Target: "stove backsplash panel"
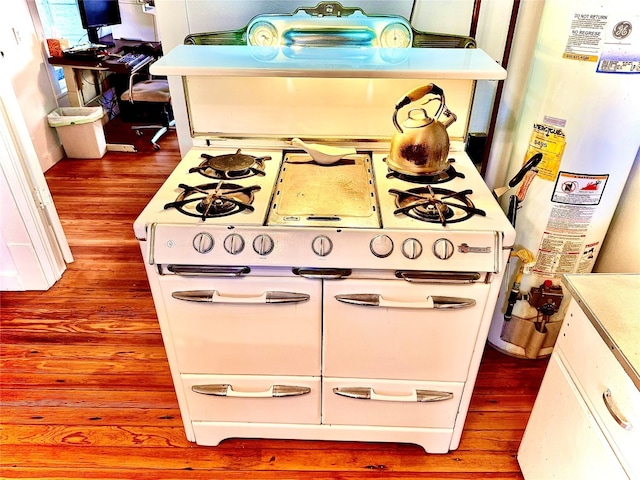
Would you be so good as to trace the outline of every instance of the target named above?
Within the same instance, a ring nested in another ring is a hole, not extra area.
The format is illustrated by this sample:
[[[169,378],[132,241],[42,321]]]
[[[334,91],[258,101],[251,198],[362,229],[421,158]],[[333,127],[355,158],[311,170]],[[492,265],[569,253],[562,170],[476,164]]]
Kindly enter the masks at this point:
[[[264,137],[291,138],[296,136],[306,138],[317,138],[321,132],[324,138],[377,139],[389,139],[395,131],[391,118],[395,104],[408,91],[418,86],[434,82],[445,91],[447,107],[459,118],[447,130],[451,140],[465,139],[475,83],[471,80],[439,79],[435,80],[399,79],[251,77],[187,76],[185,80],[190,123],[193,137],[215,137],[222,134],[229,137],[251,134]],[[439,102],[433,102],[425,107],[430,115],[434,115]],[[405,119],[407,107],[400,111],[399,120]],[[421,106],[417,101],[411,108]]]

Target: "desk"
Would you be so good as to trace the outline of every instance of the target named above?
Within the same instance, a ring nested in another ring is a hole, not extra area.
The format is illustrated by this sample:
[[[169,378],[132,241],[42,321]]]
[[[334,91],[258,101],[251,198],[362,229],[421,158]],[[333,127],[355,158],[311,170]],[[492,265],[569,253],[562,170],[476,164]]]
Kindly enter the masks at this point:
[[[69,106],[83,106],[102,94],[100,83],[99,72],[107,72],[130,75],[131,71],[123,64],[116,65],[93,59],[88,60],[63,57],[49,57],[48,62],[52,65],[62,67],[67,87]],[[144,49],[149,55],[157,57],[162,55],[161,42],[145,42],[122,40],[111,40],[105,37],[105,40],[115,43],[115,47],[106,49],[108,53],[114,53],[123,48]],[[85,86],[84,75],[88,70],[94,79]]]

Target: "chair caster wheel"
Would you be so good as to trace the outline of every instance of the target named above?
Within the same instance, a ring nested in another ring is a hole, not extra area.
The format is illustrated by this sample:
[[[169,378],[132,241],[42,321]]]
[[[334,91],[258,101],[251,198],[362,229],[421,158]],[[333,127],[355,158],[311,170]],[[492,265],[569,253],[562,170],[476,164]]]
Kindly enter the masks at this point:
[[[158,151],[159,149],[160,151],[160,145],[156,144],[153,145],[154,150]]]
[[[143,136],[143,132],[141,130],[137,130],[136,133],[137,136]]]

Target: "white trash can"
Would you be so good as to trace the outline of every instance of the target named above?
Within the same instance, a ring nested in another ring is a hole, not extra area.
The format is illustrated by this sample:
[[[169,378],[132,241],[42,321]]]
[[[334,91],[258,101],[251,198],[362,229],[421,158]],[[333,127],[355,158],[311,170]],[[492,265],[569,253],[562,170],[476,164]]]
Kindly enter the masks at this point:
[[[50,113],[47,118],[50,126],[55,127],[68,158],[102,158],[107,150],[103,126],[101,120],[104,114],[103,107],[61,107]]]

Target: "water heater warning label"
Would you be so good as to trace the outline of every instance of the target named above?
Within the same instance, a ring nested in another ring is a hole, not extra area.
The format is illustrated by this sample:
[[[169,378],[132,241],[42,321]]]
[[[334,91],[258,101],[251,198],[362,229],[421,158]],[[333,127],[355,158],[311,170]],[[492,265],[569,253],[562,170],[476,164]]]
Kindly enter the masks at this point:
[[[562,55],[563,59],[591,62],[597,62],[596,72],[601,73],[640,74],[640,15],[622,2],[618,5],[592,3],[588,6],[576,1],[580,9],[572,14],[566,45]]]
[[[556,183],[552,197],[553,202],[571,205],[598,205],[600,201],[609,176],[608,174],[598,175],[590,175],[565,172],[560,171],[557,178]]]

